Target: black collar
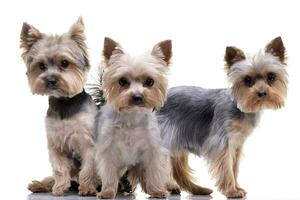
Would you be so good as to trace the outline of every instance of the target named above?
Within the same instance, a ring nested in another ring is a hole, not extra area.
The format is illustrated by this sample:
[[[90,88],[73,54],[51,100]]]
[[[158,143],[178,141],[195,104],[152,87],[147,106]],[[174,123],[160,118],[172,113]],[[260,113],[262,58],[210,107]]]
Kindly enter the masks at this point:
[[[57,117],[61,119],[69,118],[81,111],[83,108],[83,104],[87,101],[89,100],[90,96],[83,90],[82,92],[70,98],[68,97],[59,97],[59,98],[51,96],[49,98],[49,106],[47,114],[48,117]]]

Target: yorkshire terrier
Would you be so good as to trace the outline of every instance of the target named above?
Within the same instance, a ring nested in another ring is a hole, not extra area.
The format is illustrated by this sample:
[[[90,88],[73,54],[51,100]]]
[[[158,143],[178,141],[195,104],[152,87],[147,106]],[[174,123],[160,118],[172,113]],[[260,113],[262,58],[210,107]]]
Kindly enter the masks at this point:
[[[46,127],[49,155],[53,170],[53,177],[47,178],[40,182],[36,181],[29,185],[29,189],[34,192],[51,192],[55,195],[61,195],[68,190],[71,185],[71,179],[78,178],[79,186],[78,190],[80,195],[87,195],[96,194],[96,188],[98,180],[96,172],[96,166],[94,161],[95,145],[95,117],[97,113],[97,108],[91,97],[87,94],[83,88],[90,66],[87,51],[87,47],[85,42],[84,25],[81,16],[76,23],[72,26],[68,32],[61,35],[49,35],[42,33],[37,29],[31,25],[24,22],[21,33],[21,47],[24,51],[22,57],[27,67],[27,75],[30,88],[33,94],[44,95],[49,96],[49,106],[46,118]]]
[[[228,89],[205,89],[198,87],[186,86],[174,87],[169,90],[167,100],[164,106],[157,114],[158,119],[164,143],[172,153],[171,160],[174,178],[181,187],[183,189],[195,194],[207,194],[212,191],[206,188],[202,188],[194,183],[189,170],[188,159],[188,154],[192,153],[206,158],[209,164],[211,173],[216,179],[216,185],[220,191],[226,196],[232,198],[240,198],[246,196],[246,191],[240,187],[237,181],[240,159],[243,145],[246,139],[257,125],[260,117],[260,113],[265,109],[278,109],[284,106],[284,101],[287,94],[287,86],[286,57],[285,48],[280,37],[276,37],[264,49],[252,56],[245,55],[242,50],[235,47],[227,47],[225,57],[226,66],[225,69],[227,73],[229,82],[233,85]]]
[[[98,174],[101,178],[102,182],[102,191],[96,195],[100,198],[114,198],[116,195],[119,178],[127,171],[129,179],[134,182],[140,182],[142,189],[152,197],[165,197],[167,193],[166,187],[171,172],[168,151],[162,147],[162,143],[159,129],[154,111],[163,106],[166,97],[167,89],[167,80],[166,75],[169,68],[170,60],[172,55],[171,40],[162,41],[153,47],[152,51],[140,57],[132,57],[123,51],[122,47],[117,42],[105,37],[103,54],[104,58],[103,89],[107,100],[106,104],[102,107],[97,120],[96,131],[97,135],[96,154],[96,161]]]

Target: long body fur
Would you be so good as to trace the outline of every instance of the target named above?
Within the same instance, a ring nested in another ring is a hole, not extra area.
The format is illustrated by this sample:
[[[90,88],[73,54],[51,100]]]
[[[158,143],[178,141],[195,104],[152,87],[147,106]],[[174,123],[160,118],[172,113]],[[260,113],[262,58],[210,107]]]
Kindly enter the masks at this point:
[[[172,88],[168,91],[167,101],[161,109],[156,114],[161,132],[164,146],[168,148],[171,153],[172,173],[173,176],[168,180],[167,186],[169,191],[173,190],[178,192],[178,185],[183,189],[193,194],[202,195],[210,194],[212,190],[200,186],[194,183],[188,163],[188,154],[192,153],[196,155],[205,157],[209,164],[210,170],[217,181],[216,184],[219,190],[228,197],[238,198],[245,197],[246,191],[240,187],[237,180],[240,160],[243,145],[246,139],[257,125],[262,109],[278,109],[284,106],[284,101],[286,97],[288,80],[287,80],[285,47],[280,37],[277,37],[267,44],[264,50],[259,51],[257,54],[246,56],[242,50],[232,46],[226,48],[225,59],[226,64],[225,68],[231,87],[228,89],[204,89],[199,87],[189,86],[184,86]],[[114,58],[118,58],[117,55],[123,53],[121,48],[108,48],[111,45],[106,45],[107,51],[104,51],[104,55],[110,55],[115,52]],[[122,105],[123,99],[118,98],[114,98],[118,104]],[[118,87],[111,87],[117,95],[120,91]],[[139,181],[144,188],[146,182],[142,178]],[[109,82],[111,76],[107,76],[107,82]],[[137,170],[142,175],[143,171]],[[129,176],[130,181],[134,180]],[[132,183],[134,188],[136,183]]]
[[[53,185],[55,191],[60,190],[62,188],[71,186],[70,190],[80,191],[84,190],[93,191],[94,188],[82,188],[82,186],[78,188],[78,183],[87,182],[92,182],[94,187],[97,187],[101,185],[100,177],[97,177],[95,161],[95,146],[96,140],[95,121],[98,110],[90,95],[89,95],[84,91],[72,98],[60,97],[62,98],[49,97],[49,106],[46,118],[46,127],[50,160],[54,171],[54,176],[47,177],[41,181],[33,181],[28,187],[31,192],[49,192],[53,191]],[[131,188],[126,183],[128,182],[126,177],[122,177],[118,188],[118,192],[130,192]],[[55,185],[55,178],[57,173],[60,173],[62,176],[61,180],[66,184],[63,185]],[[97,191],[93,193],[85,193],[89,195],[93,194]]]
[[[216,185],[221,192],[228,197],[239,198],[246,196],[246,191],[239,186],[237,179],[240,159],[243,145],[246,139],[257,125],[261,111],[265,109],[278,109],[284,106],[284,101],[286,97],[288,80],[287,80],[285,47],[280,37],[277,37],[267,44],[264,49],[253,55],[245,55],[243,51],[233,46],[226,48],[225,59],[226,64],[225,68],[231,87],[228,89],[205,89],[198,87],[181,86],[170,89],[167,100],[164,106],[157,115],[161,130],[164,143],[172,152],[172,165],[174,178],[182,188],[194,194],[201,194],[203,188],[193,183],[188,164],[188,153],[192,153],[206,158],[209,164],[211,173],[216,179]]]
[[[97,179],[94,160],[95,140],[94,133],[95,125],[94,123],[97,109],[91,97],[83,89],[85,82],[87,73],[90,68],[85,39],[83,19],[80,17],[71,27],[68,32],[60,35],[49,35],[41,32],[31,25],[24,23],[22,29],[20,38],[23,51],[22,57],[26,65],[27,69],[26,73],[32,94],[45,95],[49,96],[49,107],[46,118],[46,128],[50,161],[53,169],[53,178],[47,178],[40,182],[34,182],[29,185],[29,189],[34,192],[43,191],[51,191],[55,195],[60,195],[69,190],[72,178],[78,179],[79,185],[79,195],[90,195],[96,193]]]
[[[169,168],[167,151],[161,145],[160,132],[155,115],[152,110],[138,108],[120,112],[114,111],[108,102],[101,110],[98,122],[97,133],[97,151],[96,155],[97,167],[103,182],[106,182],[115,189],[119,179],[129,169],[129,176],[134,176],[143,179],[147,178],[147,184],[142,190],[151,194],[158,191],[162,192],[164,185],[158,185],[167,182]],[[139,176],[139,171],[143,171],[144,177]],[[106,191],[104,184],[102,190]],[[111,191],[114,193],[117,191]]]
[[[256,125],[259,118],[259,113],[245,113],[239,110],[236,103],[232,98],[230,89],[204,89],[199,87],[185,86],[170,88],[165,106],[156,114],[158,119],[164,143],[166,147],[171,150],[173,164],[178,164],[173,167],[173,173],[175,180],[185,189],[193,193],[197,193],[197,186],[190,180],[183,180],[186,176],[190,177],[188,165],[182,168],[183,160],[187,158],[187,152],[195,154],[199,156],[204,156],[210,164],[210,170],[217,179],[217,185],[222,192],[226,192],[226,189],[232,187],[238,187],[235,182],[237,174],[237,169],[231,170],[239,161],[241,149],[245,140]],[[182,170],[176,173],[180,169]]]
[[[154,46],[151,52],[145,54],[139,57],[133,57],[126,53],[118,43],[109,38],[105,38],[103,53],[104,58],[103,87],[107,99],[106,104],[102,107],[97,120],[97,140],[96,155],[97,171],[102,181],[102,187],[101,192],[96,195],[101,198],[115,198],[119,179],[128,170],[128,177],[134,188],[140,182],[143,191],[151,195],[151,197],[165,197],[167,193],[167,187],[176,189],[173,184],[168,184],[170,176],[170,169],[169,154],[163,146],[157,121],[154,110],[163,106],[166,95],[167,87],[167,80],[166,75],[172,53],[171,49],[172,45],[170,40],[166,40],[159,43]]]
[[[49,107],[46,119],[46,128],[48,143],[49,155],[53,170],[54,176],[58,183],[54,185],[54,191],[64,192],[69,187],[72,176],[78,176],[80,187],[79,192],[84,188],[81,187],[93,187],[85,190],[87,190],[96,192],[96,188],[97,178],[95,168],[94,156],[95,144],[94,123],[97,109],[93,101],[89,95],[84,91],[72,98],[67,98],[63,97],[59,98],[51,97],[49,99]]]
[[[180,151],[183,149],[187,150],[197,155],[204,155],[211,157],[215,154],[223,150],[227,145],[229,136],[228,133],[233,121],[237,120],[241,122],[244,120],[251,122],[250,126],[254,127],[260,113],[244,113],[237,108],[236,102],[232,99],[230,89],[204,89],[200,87],[188,86],[178,86],[170,89],[168,95],[165,105],[157,114],[165,144],[169,149]]]

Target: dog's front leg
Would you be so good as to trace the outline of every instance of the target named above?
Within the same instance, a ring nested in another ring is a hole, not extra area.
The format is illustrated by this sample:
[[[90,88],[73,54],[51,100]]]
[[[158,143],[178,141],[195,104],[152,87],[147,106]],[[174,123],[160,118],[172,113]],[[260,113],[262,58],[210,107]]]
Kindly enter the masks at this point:
[[[112,160],[110,155],[101,154],[103,155],[99,155],[99,158],[97,163],[98,175],[100,176],[102,183],[102,188],[100,193],[96,193],[98,198],[109,199],[115,198],[116,194],[117,194],[118,184],[120,176],[119,175],[119,171],[120,171],[117,166],[116,167],[112,161]]]
[[[154,152],[157,149],[153,148],[149,151],[154,151],[146,153],[145,158],[144,164],[145,168],[144,178],[146,187],[146,192],[154,198],[162,198],[166,197],[167,193],[166,187],[169,179],[170,171],[170,164],[167,156],[163,155],[163,152],[158,151]]]
[[[85,196],[86,195],[95,195],[97,191],[96,189],[97,185],[97,175],[96,170],[94,157],[95,151],[94,143],[90,142],[89,144],[82,143],[81,156],[82,163],[81,164],[81,169],[79,173],[79,195]]]
[[[215,157],[213,162],[211,164],[211,170],[213,174],[217,180],[216,184],[220,192],[222,192],[226,197],[231,198],[241,198],[245,197],[246,193],[245,190],[242,189],[238,186],[236,177],[237,175],[238,161],[236,157],[237,155],[236,149],[233,149],[229,147],[217,156]]]
[[[69,189],[71,182],[71,178],[70,174],[71,170],[71,165],[72,161],[68,158],[66,154],[56,149],[53,146],[49,145],[49,156],[53,171],[54,175],[55,182],[53,187],[52,189],[52,193],[59,196],[61,195]]]

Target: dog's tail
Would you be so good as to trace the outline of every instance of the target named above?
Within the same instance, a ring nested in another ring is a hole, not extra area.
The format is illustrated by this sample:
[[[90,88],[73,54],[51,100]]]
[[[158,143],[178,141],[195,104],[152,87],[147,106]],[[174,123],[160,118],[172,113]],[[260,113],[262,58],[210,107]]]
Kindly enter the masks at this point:
[[[194,195],[208,195],[212,193],[213,192],[211,189],[202,187],[194,183],[194,179],[192,176],[191,169],[188,164],[188,152],[184,152],[179,155],[176,155],[171,157],[172,169],[173,176],[175,180],[180,187],[180,188],[193,194]]]
[[[91,96],[98,108],[100,108],[103,104],[104,106],[105,100],[104,93],[102,87],[102,77],[103,71],[101,67],[99,67],[97,71],[94,73],[90,73],[93,74],[90,78],[90,81],[88,81],[85,87],[85,88],[87,91]],[[96,76],[94,75],[95,73],[96,75]]]

